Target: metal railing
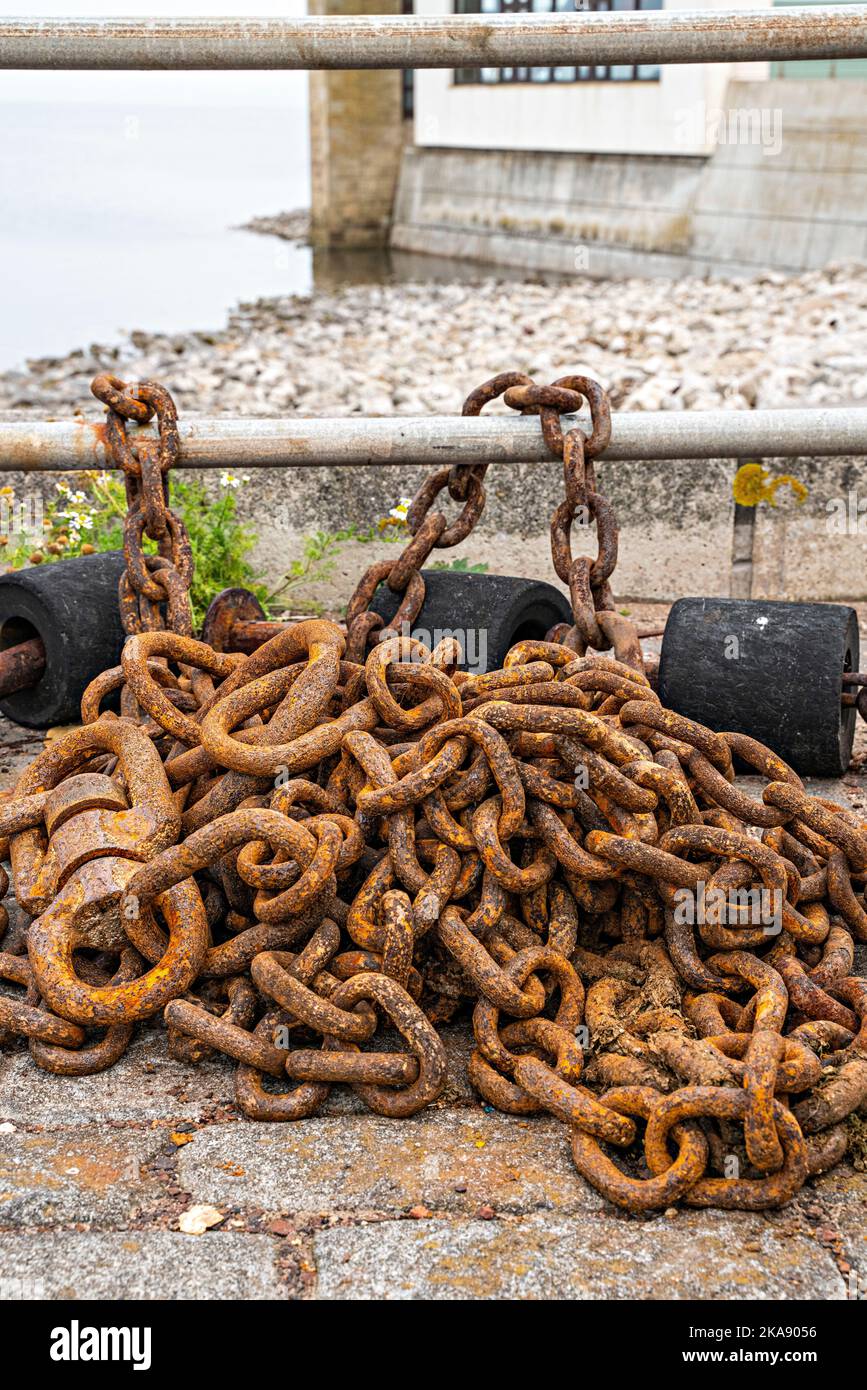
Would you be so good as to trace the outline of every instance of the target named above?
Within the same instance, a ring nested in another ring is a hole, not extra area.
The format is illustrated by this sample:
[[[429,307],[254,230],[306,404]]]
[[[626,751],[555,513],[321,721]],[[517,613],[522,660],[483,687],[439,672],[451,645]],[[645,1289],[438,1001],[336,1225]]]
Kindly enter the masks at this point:
[[[438,68],[610,64],[703,63],[867,56],[867,5],[831,5],[779,9],[557,13],[552,15],[348,16],[269,20],[248,18],[8,19],[0,21],[0,68],[39,69],[291,69]]]
[[[185,417],[180,424],[181,467],[193,469],[334,466],[551,462],[537,419],[518,415],[480,416],[282,418]],[[604,461],[867,455],[867,408],[624,412],[613,415],[611,440]],[[0,471],[57,471],[114,467],[105,445],[104,424],[79,417],[66,423],[31,419],[0,423]],[[590,433],[589,416],[563,416],[564,427],[579,424]],[[130,438],[140,432],[130,424]]]

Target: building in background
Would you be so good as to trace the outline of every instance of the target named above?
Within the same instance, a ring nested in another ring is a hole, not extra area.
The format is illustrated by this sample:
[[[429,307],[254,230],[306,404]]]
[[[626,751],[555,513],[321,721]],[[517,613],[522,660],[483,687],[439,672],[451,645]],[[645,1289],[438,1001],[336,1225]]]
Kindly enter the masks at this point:
[[[661,273],[747,271],[766,266],[797,270],[835,260],[867,258],[867,62],[804,63],[423,70],[414,73],[414,138],[403,150],[391,235],[393,248],[543,270],[590,273]],[[574,9],[573,0],[454,0],[458,13],[529,12]],[[579,9],[714,9],[710,0],[660,4],[660,0],[584,0]],[[452,0],[414,0],[417,14],[449,14]],[[735,0],[735,7],[755,9],[755,0]]]
[[[449,258],[568,273],[609,274],[748,273],[764,266],[795,271],[843,260],[867,261],[867,61],[478,68],[451,70],[319,72],[310,75],[313,245],[331,251],[383,247]],[[517,13],[575,9],[574,0],[414,0],[309,0],[310,13]],[[579,8],[631,10],[715,8],[718,0],[579,0]],[[736,8],[754,8],[757,0],[731,0]]]

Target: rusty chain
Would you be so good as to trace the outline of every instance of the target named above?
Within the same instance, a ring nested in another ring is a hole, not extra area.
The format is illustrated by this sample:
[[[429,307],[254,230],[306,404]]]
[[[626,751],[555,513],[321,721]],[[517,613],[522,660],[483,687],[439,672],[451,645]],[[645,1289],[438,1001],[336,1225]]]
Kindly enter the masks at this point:
[[[370,644],[396,632],[408,631],[421,611],[425,599],[426,585],[420,570],[435,549],[449,548],[465,540],[480,519],[486,499],[484,480],[489,464],[438,468],[419,488],[408,509],[406,520],[412,538],[396,560],[376,562],[365,571],[347,606],[347,659],[361,663]],[[533,385],[530,378],[517,371],[498,375],[472,392],[462,406],[462,416],[478,416],[486,404],[517,389]],[[387,630],[381,615],[369,611],[369,605],[382,582],[401,599]],[[444,489],[454,502],[463,504],[459,515],[450,523],[443,512],[430,510]]]
[[[185,525],[168,506],[168,473],[177,461],[180,449],[175,403],[169,393],[156,382],[128,384],[107,373],[94,378],[91,391],[106,407],[105,440],[116,465],[123,470],[128,508],[123,541],[126,569],[120,580],[119,603],[122,623],[126,634],[165,628],[187,635],[193,634],[189,592],[193,576],[192,551]],[[156,414],[159,440],[144,438],[129,442],[126,422],[147,423]],[[146,554],[143,543],[145,537],[157,544],[157,554]]]
[[[853,813],[806,792],[797,774],[769,749],[742,735],[715,732],[663,708],[644,670],[636,630],[615,612],[609,584],[617,554],[617,522],[593,475],[611,431],[607,399],[597,383],[572,375],[542,388],[520,373],[504,373],[470,394],[464,415],[496,399],[538,417],[548,445],[564,463],[565,497],[551,523],[553,565],[572,595],[574,626],[513,647],[499,672],[462,674],[452,638],[431,650],[410,636],[384,637],[370,602],[382,582],[401,597],[392,629],[417,618],[425,596],[421,569],[432,550],[466,538],[484,507],[484,467],[442,468],[421,487],[408,513],[412,540],[396,561],[370,566],[349,605],[346,631],[324,619],[291,624],[249,655],[221,653],[190,635],[190,544],[167,505],[167,472],[179,455],[175,408],[164,388],[99,377],[93,391],[108,405],[107,441],[125,474],[129,507],[120,600],[127,637],[121,666],[92,682],[82,701],[82,726],[49,746],[24,773],[0,813],[17,900],[31,920],[25,936],[0,921],[0,1038],[25,1037],[36,1065],[61,1075],[87,1075],[111,1065],[125,1052],[138,1021],[164,1012],[170,1052],[193,1066],[217,1052],[236,1059],[235,1104],[250,1119],[285,1120],[316,1114],[335,1085],[348,1085],[379,1115],[411,1116],[443,1093],[448,1064],[437,1026],[470,1008],[475,1042],[468,1073],[483,1101],[514,1115],[552,1114],[565,1123],[576,1168],[612,1202],[635,1213],[684,1204],[755,1209],[781,1204],[846,1152],[846,1118],[867,1103],[867,982],[853,974],[854,942],[867,940],[867,828]],[[765,782],[760,801],[734,785],[733,758],[745,760]],[[574,523],[597,525],[598,556],[572,556]],[[157,414],[159,443],[128,443],[125,423]],[[591,436],[560,420],[589,402]],[[463,508],[455,521],[432,509],[442,491]],[[101,710],[106,696],[121,691],[121,717]]]
[[[510,387],[503,396],[507,405],[526,414],[539,414],[544,440],[553,455],[563,460],[565,497],[553,514],[550,525],[552,560],[557,577],[569,588],[574,620],[573,627],[560,626],[548,635],[583,656],[589,648],[602,652],[613,649],[615,659],[640,671],[645,670],[636,628],[616,611],[609,581],[615,568],[618,551],[618,528],[611,502],[598,491],[593,460],[609,445],[611,429],[610,408],[607,396],[597,382],[582,376],[568,375],[545,387],[530,383]],[[597,557],[572,554],[572,528],[576,524],[587,531],[595,521],[597,537]],[[559,415],[578,411],[585,399],[591,411],[591,436],[575,426],[564,435]]]

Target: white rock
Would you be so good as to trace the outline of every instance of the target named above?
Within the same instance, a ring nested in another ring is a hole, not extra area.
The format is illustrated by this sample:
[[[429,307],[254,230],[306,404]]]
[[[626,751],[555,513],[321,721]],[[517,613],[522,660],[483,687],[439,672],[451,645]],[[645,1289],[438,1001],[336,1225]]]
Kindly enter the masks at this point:
[[[206,1230],[219,1224],[225,1219],[225,1214],[209,1204],[195,1204],[180,1214],[178,1225],[179,1231],[186,1234],[195,1235],[203,1234]]]

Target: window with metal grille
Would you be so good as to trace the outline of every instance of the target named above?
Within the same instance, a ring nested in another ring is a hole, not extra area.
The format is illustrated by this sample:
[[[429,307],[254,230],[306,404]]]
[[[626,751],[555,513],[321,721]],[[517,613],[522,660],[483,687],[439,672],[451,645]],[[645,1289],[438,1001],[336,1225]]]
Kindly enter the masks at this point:
[[[535,83],[572,83],[580,81],[659,81],[660,69],[657,65],[634,64],[543,67],[471,68],[456,69],[454,76],[455,83],[462,84]],[[454,0],[456,14],[503,13],[545,13],[569,11],[650,10],[663,8],[662,0]]]

